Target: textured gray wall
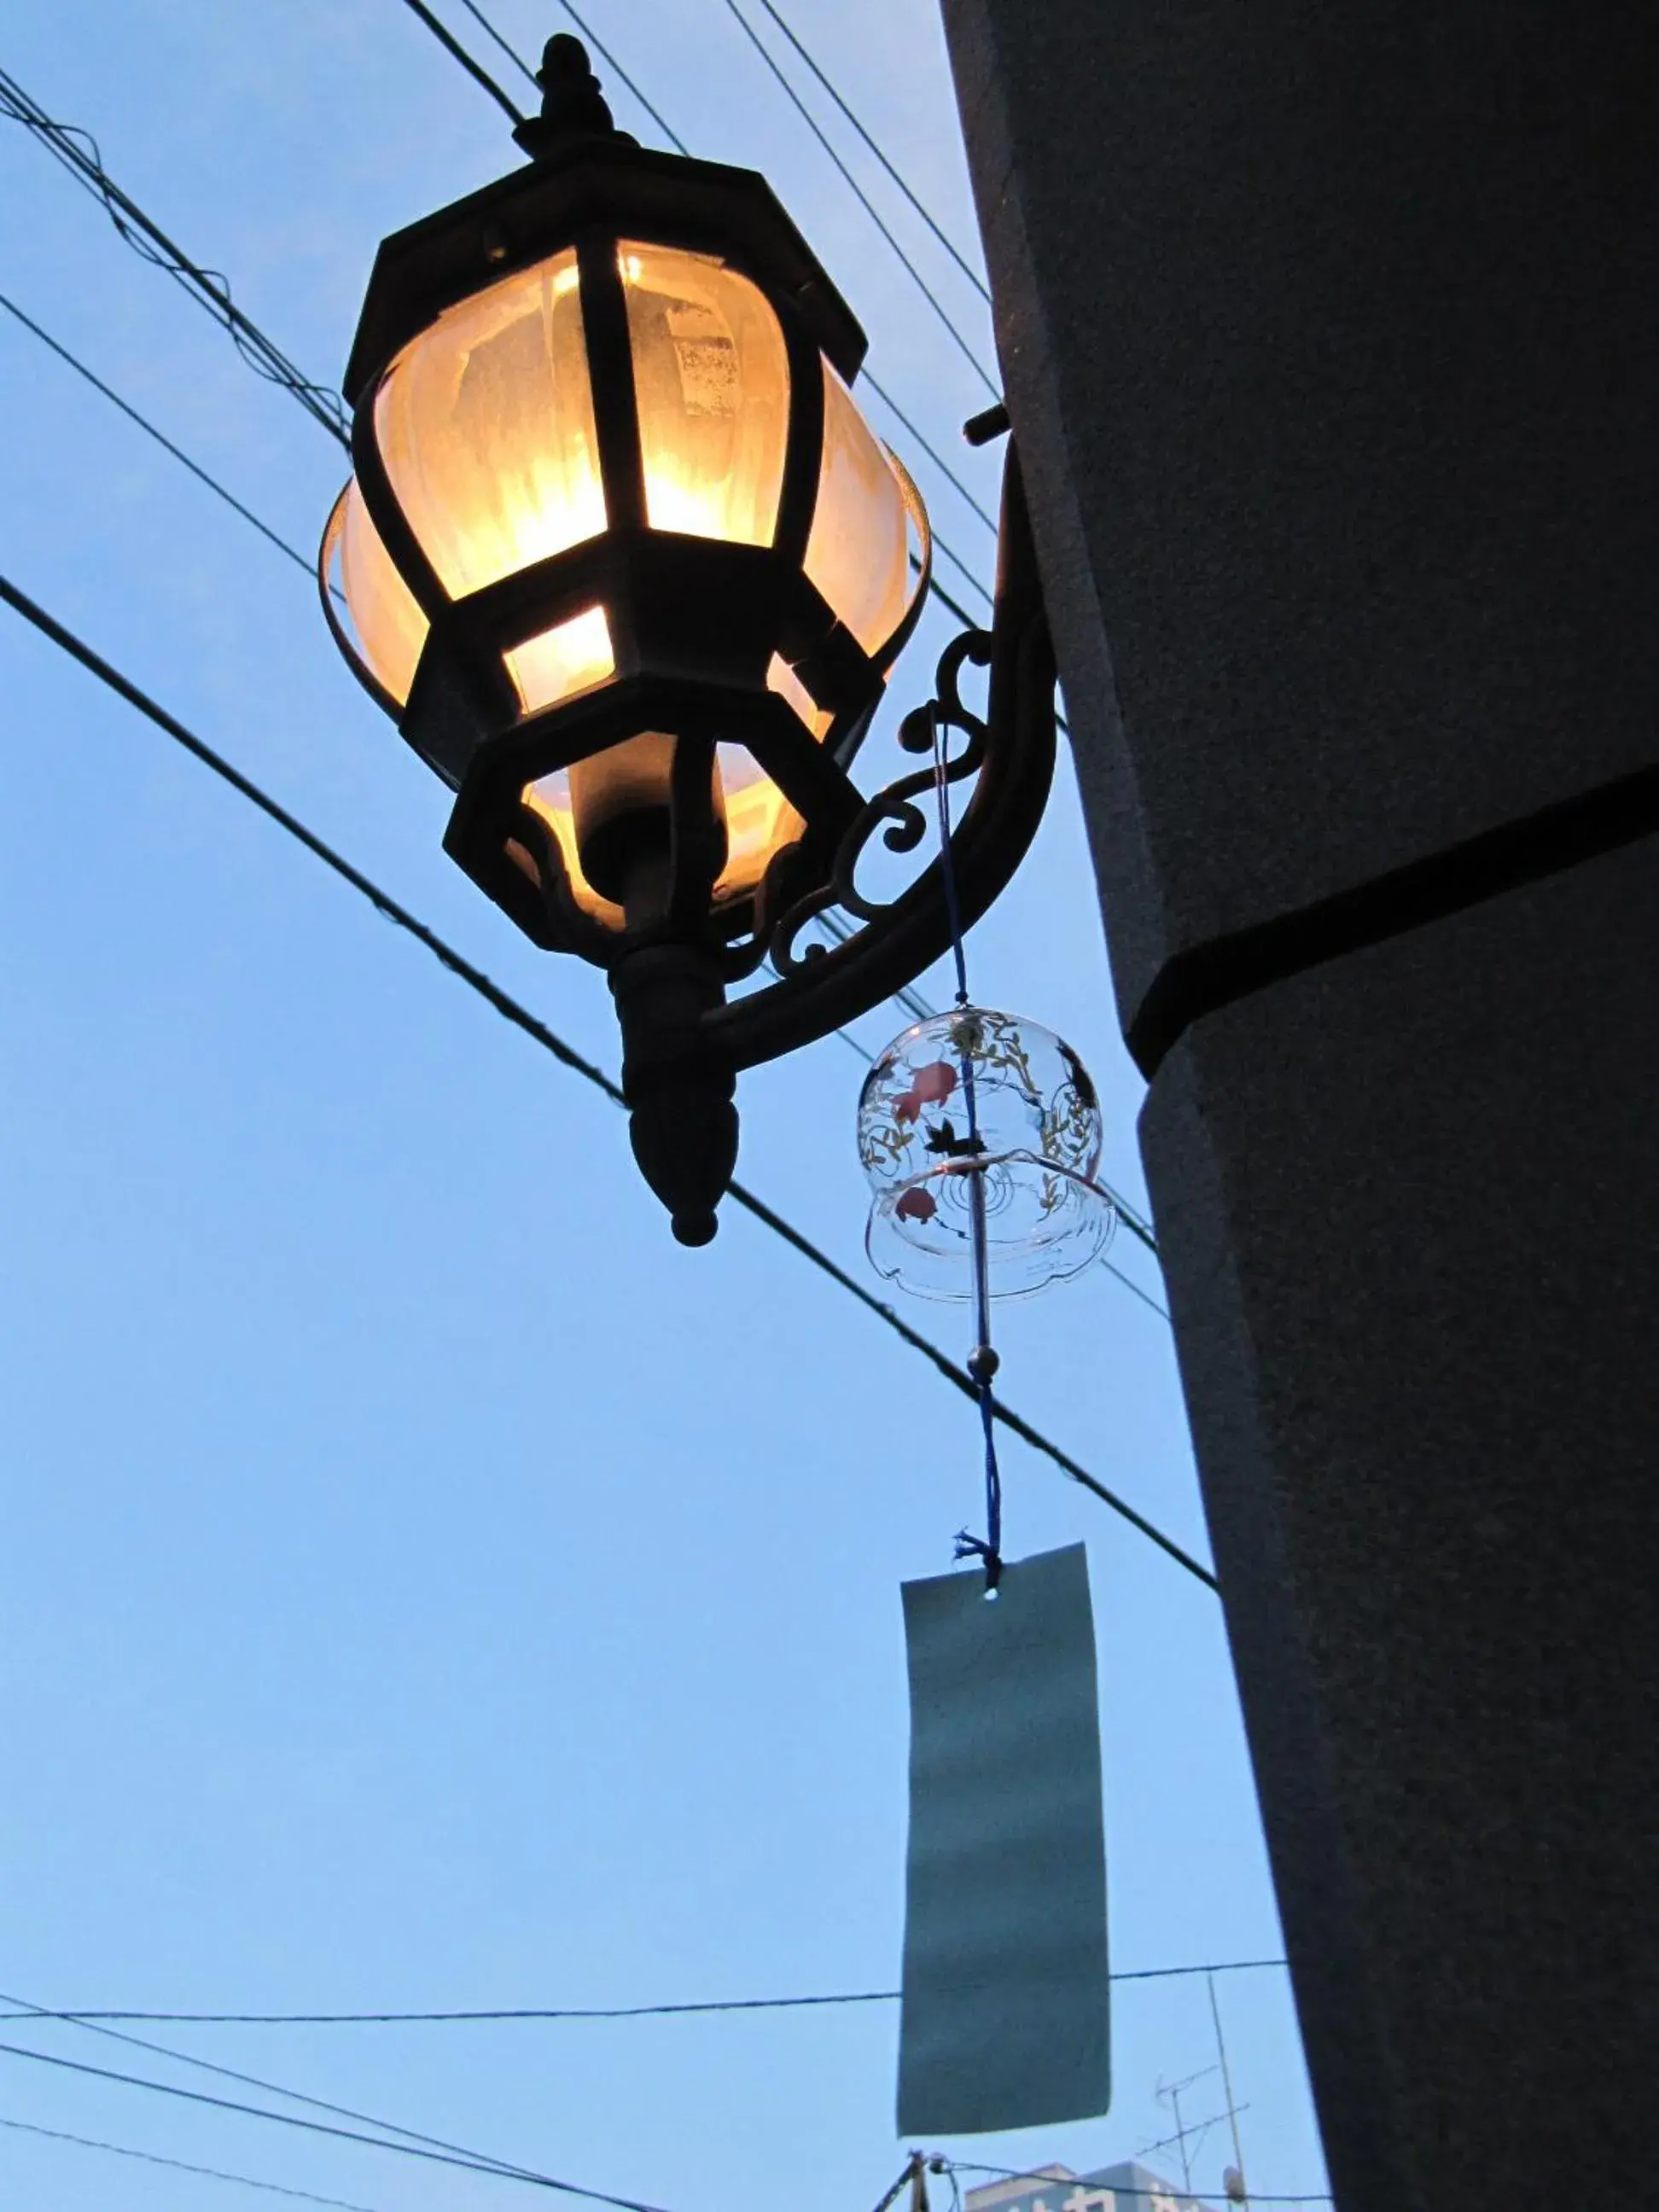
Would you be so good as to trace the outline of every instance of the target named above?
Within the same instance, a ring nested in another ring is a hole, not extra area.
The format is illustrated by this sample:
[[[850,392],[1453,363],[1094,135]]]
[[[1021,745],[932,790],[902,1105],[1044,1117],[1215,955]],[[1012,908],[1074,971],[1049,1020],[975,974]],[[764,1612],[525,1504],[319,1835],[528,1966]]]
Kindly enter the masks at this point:
[[[1016,432],[1024,462],[1125,1030],[1153,1083],[1142,1129],[1192,1420],[1328,2151],[1346,2212],[1499,2203],[1591,2144],[1613,2172],[1630,2168],[1648,2139],[1656,2002],[1655,1585],[1659,1585],[1659,1015],[1652,975],[1659,923],[1659,9],[1488,0],[943,0]]]

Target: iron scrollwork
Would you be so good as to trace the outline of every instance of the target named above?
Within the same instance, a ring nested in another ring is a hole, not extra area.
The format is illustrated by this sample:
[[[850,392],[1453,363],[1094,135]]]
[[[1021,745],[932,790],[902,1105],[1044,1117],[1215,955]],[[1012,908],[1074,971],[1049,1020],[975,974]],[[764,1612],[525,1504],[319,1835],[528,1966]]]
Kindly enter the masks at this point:
[[[837,906],[867,923],[878,921],[896,902],[874,900],[857,888],[858,866],[873,836],[885,823],[882,843],[896,854],[915,850],[927,831],[929,817],[915,800],[936,786],[938,771],[931,766],[905,775],[866,801],[841,840],[830,868],[829,880],[789,906],[772,929],[769,948],[772,963],[781,978],[800,974],[824,949],[817,943],[796,951],[799,933],[828,908]],[[975,627],[961,633],[948,644],[937,664],[935,697],[906,714],[897,733],[899,744],[909,753],[933,753],[938,732],[945,781],[953,785],[977,774],[983,763],[988,732],[985,719],[967,706],[960,693],[964,666],[988,666],[993,654],[992,633]],[[965,741],[955,753],[950,750],[950,732],[958,732]]]

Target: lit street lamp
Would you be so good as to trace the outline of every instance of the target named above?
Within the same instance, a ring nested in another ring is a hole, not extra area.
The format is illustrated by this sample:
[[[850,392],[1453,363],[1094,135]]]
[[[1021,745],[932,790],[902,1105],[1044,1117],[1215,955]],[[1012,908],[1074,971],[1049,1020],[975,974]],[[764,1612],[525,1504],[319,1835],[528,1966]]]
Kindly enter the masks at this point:
[[[355,465],[323,537],[323,606],[349,662],[414,749],[456,793],[446,849],[533,941],[602,966],[617,999],[635,1153],[684,1243],[707,1242],[736,1158],[735,1073],[839,1027],[920,973],[951,941],[945,887],[937,860],[896,901],[877,902],[854,881],[860,854],[878,826],[896,852],[921,842],[927,769],[867,799],[848,774],[893,663],[918,621],[929,571],[928,526],[919,495],[850,396],[866,343],[852,314],[759,175],[641,148],[615,128],[577,40],[558,36],[545,49],[543,112],[514,132],[531,163],[381,243],[347,370]],[[939,665],[939,699],[906,718],[906,745],[931,750],[935,724],[962,740],[946,774],[978,778],[952,845],[964,927],[999,895],[1036,833],[1053,770],[1053,669],[1012,453],[994,629],[957,638]],[[862,923],[844,945],[797,953],[805,925],[834,904]],[[982,720],[961,704],[957,679],[967,661],[990,665],[989,708]],[[770,955],[778,980],[727,1000]]]

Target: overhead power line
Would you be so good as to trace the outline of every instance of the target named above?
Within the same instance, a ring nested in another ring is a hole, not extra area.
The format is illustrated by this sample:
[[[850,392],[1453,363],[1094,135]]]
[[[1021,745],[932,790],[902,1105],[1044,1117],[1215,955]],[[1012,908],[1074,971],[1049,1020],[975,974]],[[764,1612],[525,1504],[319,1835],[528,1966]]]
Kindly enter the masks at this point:
[[[35,337],[301,569],[310,580],[315,581],[316,564],[279,534],[68,349],[6,295],[0,293],[0,306]]]
[[[312,581],[315,581],[314,565],[164,434],[158,428],[6,296],[0,294],[0,307],[5,307],[26,328],[178,461],[232,510],[289,558]],[[869,1057],[848,1030],[840,1029],[836,1033],[869,1065]],[[346,604],[343,594],[331,580],[326,588],[343,607]]]
[[[738,3],[738,0],[725,0],[725,5],[898,260],[969,366],[994,399],[1001,399],[1000,387],[981,366],[976,352],[873,203]]]
[[[438,2137],[416,2131],[284,2085],[106,2025],[8,1996],[0,2001],[21,2008],[7,2017],[64,2024],[120,2045],[329,2115],[331,2119],[349,2121],[389,2136],[493,2166],[511,2164]]]
[[[618,1086],[267,793],[4,577],[0,577],[0,599],[310,851],[387,918],[417,939],[450,971],[566,1066],[621,1105],[626,1102]],[[733,1182],[731,1198],[862,1304],[975,1405],[980,1395],[971,1376],[835,1261],[828,1254],[745,1187]],[[1127,1522],[1212,1592],[1219,1589],[1213,1574],[1149,1520],[999,1399],[995,1413],[1001,1423]]]
[[[316,421],[349,450],[349,421],[344,402],[336,391],[309,380],[233,301],[227,278],[193,262],[107,173],[96,141],[80,127],[58,124],[4,70],[0,69],[0,113],[21,123],[104,208],[118,234],[140,257],[164,270],[230,335],[243,359],[261,376],[290,392]]]
[[[310,580],[314,580],[313,564],[84,363],[2,293],[0,305],[225,503],[299,568]],[[919,1018],[928,1018],[933,1010],[915,993],[903,988],[893,995],[902,1010]],[[1109,1260],[1102,1264],[1140,1300],[1167,1318],[1163,1308]],[[872,1057],[848,1030],[836,1032],[869,1066]],[[826,933],[843,942],[848,933],[840,930],[832,915],[827,914],[818,918]],[[1137,1220],[1123,1200],[1116,1201],[1133,1228]],[[344,604],[337,586],[329,583],[331,594]]]
[[[770,1],[760,0],[765,11],[942,247],[988,305],[991,295],[981,275],[960,252]],[[728,0],[734,15],[842,175],[981,379],[999,396],[970,347],[908,256],[740,11]],[[560,0],[564,12],[678,153],[689,154],[689,148],[612,51],[605,45],[568,0]],[[517,111],[502,90],[421,0],[404,0],[451,53],[517,121]],[[461,4],[497,49],[533,87],[538,83],[533,68],[501,33],[476,0],[461,0]],[[972,494],[894,402],[866,374],[866,380],[983,520],[996,527]]]
[[[477,61],[422,0],[404,0],[405,3],[452,57],[505,112],[515,126],[525,122],[525,115],[488,71]]]
[[[981,274],[963,255],[945,232],[772,1],[759,0],[761,6],[931,233],[987,304],[990,304],[992,295]]]
[[[608,47],[568,0],[558,0],[565,13],[576,24],[578,30],[665,136],[682,155],[688,150],[611,50]],[[475,0],[461,0],[461,3],[493,43],[538,92],[539,82],[531,64],[508,41]]]
[[[403,2141],[350,2130],[197,2090],[0,2041],[0,2054],[228,2112],[340,2141],[350,2142],[407,2158],[508,2180],[513,2180],[614,2207],[617,2212],[662,2212],[662,2208],[574,2185],[529,2169],[466,2154],[422,2148],[418,2141]]]
[[[76,2024],[112,2022],[178,2025],[356,2026],[627,2021],[639,2019],[898,2002],[902,1992],[895,1990],[799,1996],[671,2002],[619,2007],[514,2008],[337,2012],[194,2012],[77,2008],[51,2011],[47,2017]],[[1113,1984],[1286,1967],[1285,1957],[1113,1972],[1107,1978]],[[42,2008],[29,2007],[0,2013],[0,2021],[42,2017]]]
[[[335,2208],[335,2212],[375,2212],[361,2203],[216,2167],[209,2166],[134,2148],[0,2115],[0,2128],[220,2181],[319,2206]]]
[[[995,537],[998,526],[988,510],[902,406],[866,367],[861,372],[861,381],[889,410],[968,505],[979,521]],[[512,105],[496,83],[422,0],[404,2],[471,76],[511,111]],[[689,147],[567,0],[560,0],[566,11],[680,154],[690,155]],[[829,143],[824,141],[828,151],[938,313],[945,312]],[[532,83],[536,81],[529,64],[506,40],[474,0],[461,3],[497,46]],[[988,603],[991,596],[977,574],[937,532],[933,543]],[[738,19],[775,74],[778,66],[739,13]],[[1000,395],[969,350],[969,358],[994,397]],[[959,345],[967,345],[952,323],[950,327]],[[781,75],[780,81],[794,100],[793,90]],[[802,109],[811,129],[818,131],[815,120]],[[942,591],[934,586],[934,594],[951,605]]]
[[[996,520],[889,392],[865,368],[861,373],[861,383],[871,390],[955,489],[975,516],[995,538],[999,534]],[[959,568],[964,566],[942,542],[940,546]]]

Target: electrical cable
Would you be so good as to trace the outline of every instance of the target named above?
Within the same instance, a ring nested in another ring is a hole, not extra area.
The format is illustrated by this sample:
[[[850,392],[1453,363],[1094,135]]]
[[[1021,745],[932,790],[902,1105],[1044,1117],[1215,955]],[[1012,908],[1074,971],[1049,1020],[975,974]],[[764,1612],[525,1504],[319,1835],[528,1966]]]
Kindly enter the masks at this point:
[[[538,93],[541,88],[535,70],[507,40],[475,0],[460,0],[470,15],[500,51]]]
[[[172,276],[228,331],[245,361],[263,378],[289,392],[349,452],[349,413],[339,392],[307,379],[232,300],[228,279],[192,262],[105,171],[96,139],[77,126],[59,125],[5,71],[0,69],[0,112],[22,124],[104,207],[118,234],[143,258]],[[421,0],[404,1],[447,52],[516,121],[523,118],[501,88]],[[892,398],[866,371],[864,380],[975,509],[981,520],[990,520],[982,507]],[[687,147],[567,0],[560,3],[682,154]],[[934,544],[988,601],[989,592],[948,542],[935,533]],[[535,76],[471,0],[462,2],[533,83]],[[931,590],[946,605],[955,606],[934,580]]]
[[[393,2141],[232,2100],[0,2041],[0,2054],[22,2058],[54,2068],[331,2138],[351,2142],[408,2158],[540,2187],[616,2208],[616,2212],[662,2212],[662,2208],[575,2185],[529,2169],[468,2155],[420,2148],[417,2142]]]
[[[936,576],[930,576],[929,582],[932,593],[965,629],[981,628],[981,623],[939,584]],[[978,584],[977,587],[989,605],[992,595],[987,587]],[[920,562],[914,562],[914,566],[919,569]],[[934,544],[940,542],[935,537]],[[1060,727],[1066,727],[1062,720]]]
[[[981,274],[963,254],[897,168],[771,0],[758,0],[762,7],[915,212],[988,306],[993,297]]]
[[[770,0],[760,0],[760,4],[944,250],[988,305],[992,297],[982,276],[958,249]],[[568,0],[558,1],[582,34],[678,153],[688,154],[689,149],[611,49],[606,47]],[[536,72],[504,36],[476,0],[459,1],[485,34],[532,86],[539,86]],[[906,426],[921,442],[920,434],[908,422]]]
[[[866,368],[861,373],[862,380],[890,412],[963,498],[979,520],[995,536],[996,522],[974,493],[888,391]],[[421,0],[404,1],[472,77],[517,115],[498,85]],[[689,148],[567,0],[560,0],[566,11],[680,154],[690,157]],[[509,44],[474,0],[460,0],[480,27],[532,84],[538,81],[529,64]],[[943,309],[826,140],[827,150],[935,308],[942,315]],[[988,600],[990,596],[973,570],[944,539],[934,534],[933,544]],[[968,357],[994,396],[1001,397],[970,352]],[[777,64],[757,40],[757,48],[776,75]],[[967,343],[947,318],[947,325],[960,346]],[[752,40],[756,34],[739,14],[738,18]],[[780,75],[780,81],[793,100],[793,90]],[[817,124],[803,108],[809,125],[817,131]]]
[[[405,0],[405,3],[450,54],[505,112],[516,128],[527,118],[499,84],[468,52],[422,0]]]
[[[861,382],[878,397],[963,498],[975,516],[995,538],[999,532],[994,517],[886,389],[874,377],[866,367],[861,372]]]
[[[607,2021],[896,2002],[902,1993],[895,1990],[776,1997],[673,2002],[624,2007],[585,2008],[508,2008],[440,2010],[325,2013],[180,2012],[78,2008],[52,2011],[48,2016],[60,2021],[88,2024],[109,2021],[181,2025],[322,2026],[461,2024]],[[1278,1957],[1111,1972],[1107,1980],[1116,1984],[1287,1967],[1287,1960]],[[44,2008],[31,2007],[14,2011],[0,2011],[0,2021],[40,2018]]]
[[[907,271],[963,356],[995,401],[1002,398],[1000,386],[983,368],[974,349],[878,210],[735,0],[723,2],[820,145]]]
[[[374,2209],[356,2203],[189,2161],[0,2115],[0,2128],[59,2142],[317,2205],[336,2209],[334,2212],[374,2212]]]
[[[58,647],[302,844],[395,925],[409,933],[452,972],[561,1062],[620,1104],[626,1103],[622,1089],[283,807],[3,576],[0,576],[0,598]],[[732,1199],[855,1298],[976,1405],[981,1395],[972,1377],[764,1201],[735,1181],[730,1187]],[[999,1399],[995,1418],[1140,1532],[1211,1591],[1219,1593],[1216,1576],[1151,1522]]]
[[[689,151],[616,56],[567,0],[558,1],[590,46],[599,54],[647,115],[680,153]],[[495,46],[539,93],[539,81],[534,70],[507,40],[475,0],[461,0],[461,3]]]
[[[227,278],[195,264],[106,173],[96,140],[77,126],[58,125],[12,77],[0,69],[0,113],[21,122],[104,207],[119,234],[141,258],[170,275],[229,332],[241,356],[261,377],[287,391],[349,452],[349,412],[340,393],[308,379],[234,302]],[[405,0],[455,60],[516,118],[518,112],[498,86],[420,0]],[[680,151],[687,151],[681,141],[565,0],[560,1]],[[947,542],[935,533],[933,543],[988,602],[990,593]],[[866,380],[902,422],[908,422],[890,396],[866,376]],[[510,55],[512,52],[475,5],[471,10]],[[956,605],[933,580],[930,588],[954,612]],[[942,469],[945,465],[930,446],[926,448]],[[161,434],[129,410],[164,444]],[[519,66],[534,79],[526,64],[513,55]]]
[[[314,583],[316,565],[260,518],[99,376],[3,293],[0,293],[0,307],[4,309],[294,563]],[[341,598],[337,587],[330,586],[337,598]]]
[[[0,113],[21,123],[104,208],[121,239],[143,258],[164,270],[230,335],[244,361],[265,380],[289,392],[349,452],[349,430],[344,402],[337,392],[310,381],[233,301],[228,279],[192,262],[107,173],[96,141],[83,129],[56,123],[9,74],[0,68]]]
[[[519,2174],[533,2171],[343,2106],[102,2024],[33,2003],[9,1995],[0,1995],[0,2002],[21,2008],[9,2017],[62,2023],[144,2052],[343,2119],[380,2130],[382,2135]],[[652,2208],[636,2208],[636,2212],[652,2212]],[[578,2189],[576,2194],[592,2194]]]
[[[955,551],[949,543],[934,532],[932,537],[933,548],[945,556],[988,606],[993,604],[993,593],[967,562]]]
[[[4,295],[0,293],[0,305],[234,510],[314,580],[313,565],[113,389]],[[903,1009],[924,1019],[931,1011],[915,994],[903,989],[893,995]],[[1140,1299],[1162,1314],[1163,1309],[1108,1259],[1102,1263]],[[869,1066],[872,1058],[847,1030],[836,1032]],[[818,917],[829,932],[836,933],[830,916]],[[331,594],[344,603],[337,586],[330,583]]]

